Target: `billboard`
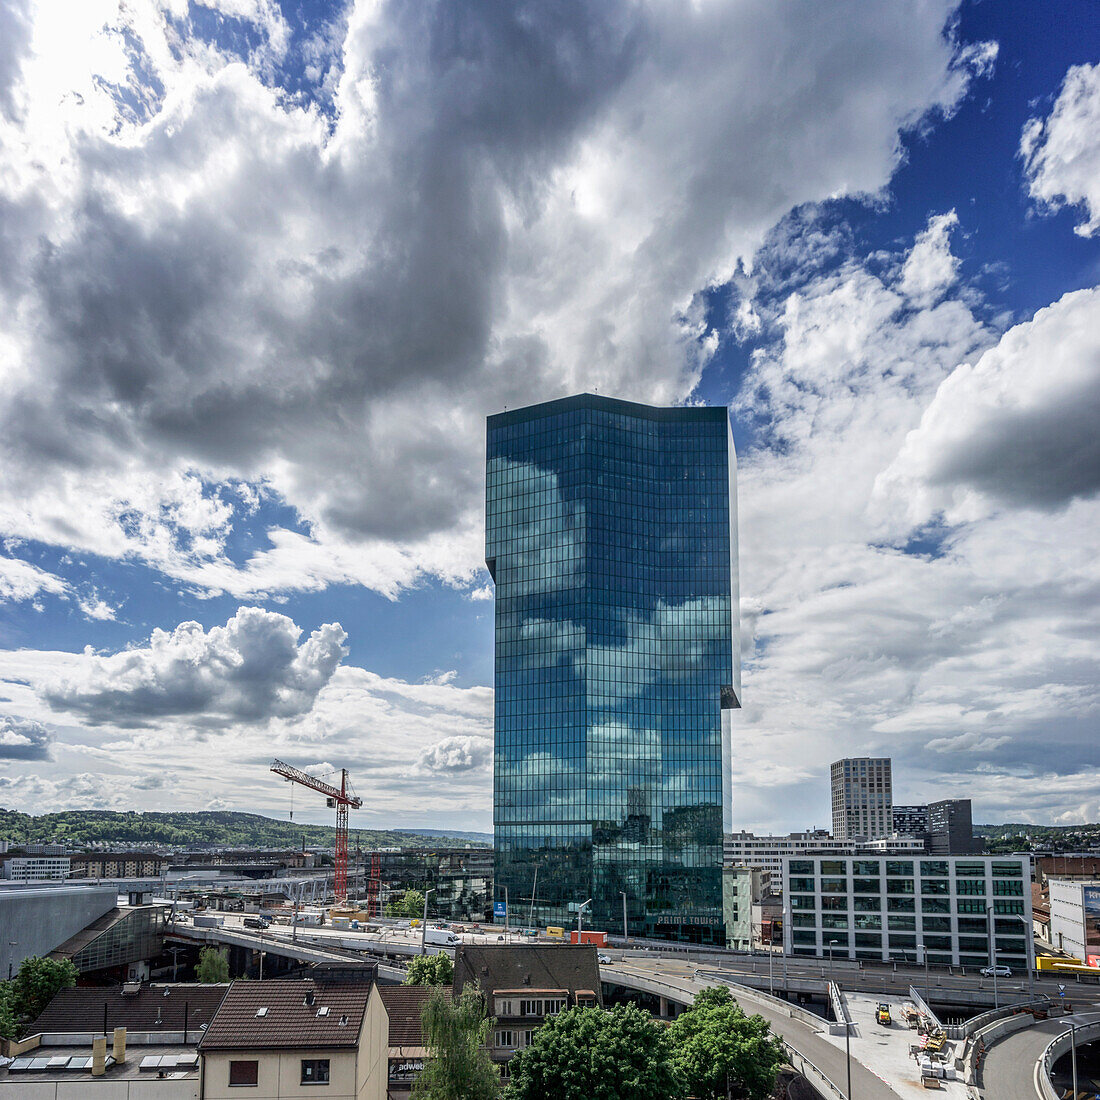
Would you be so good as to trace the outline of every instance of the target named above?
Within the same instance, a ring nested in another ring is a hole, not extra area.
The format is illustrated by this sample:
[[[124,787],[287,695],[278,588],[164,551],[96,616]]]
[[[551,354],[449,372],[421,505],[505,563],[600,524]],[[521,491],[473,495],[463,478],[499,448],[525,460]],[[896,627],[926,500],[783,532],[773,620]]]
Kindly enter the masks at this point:
[[[1085,958],[1088,965],[1094,967],[1100,967],[1100,887],[1090,886],[1082,886],[1083,900],[1083,912],[1085,943]]]

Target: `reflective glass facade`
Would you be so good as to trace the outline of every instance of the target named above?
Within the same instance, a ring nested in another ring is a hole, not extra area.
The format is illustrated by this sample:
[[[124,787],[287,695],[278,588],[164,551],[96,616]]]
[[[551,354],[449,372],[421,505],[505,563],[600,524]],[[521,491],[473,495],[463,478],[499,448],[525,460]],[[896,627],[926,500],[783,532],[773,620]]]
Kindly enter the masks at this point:
[[[497,899],[507,886],[513,924],[576,925],[575,904],[594,899],[584,916],[585,927],[620,930],[625,891],[631,934],[723,944],[721,865],[723,826],[729,827],[730,710],[740,704],[737,619],[736,466],[727,413],[723,408],[653,408],[586,394],[489,417],[487,437],[487,563],[496,586],[495,747],[494,807]]]

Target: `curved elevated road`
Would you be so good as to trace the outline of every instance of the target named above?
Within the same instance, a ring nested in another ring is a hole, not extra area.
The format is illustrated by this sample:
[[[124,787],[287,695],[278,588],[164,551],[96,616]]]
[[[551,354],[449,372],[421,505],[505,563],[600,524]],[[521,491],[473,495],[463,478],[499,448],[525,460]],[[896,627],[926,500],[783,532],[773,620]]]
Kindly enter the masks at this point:
[[[781,1009],[764,1005],[755,1000],[745,1003],[746,1010],[764,1017],[775,1032],[783,1037],[790,1048],[801,1054],[838,1086],[842,1093],[847,1093],[846,1072],[846,1058],[844,1052],[826,1040],[810,1026],[783,1014]],[[686,963],[646,961],[643,965],[625,961],[618,964],[601,966],[601,975],[605,981],[617,982],[629,986],[631,978],[655,978],[684,994],[684,1003],[690,1003],[696,993],[709,986],[721,984],[706,976],[695,977],[695,967]],[[898,1100],[898,1094],[881,1079],[853,1058],[852,1063],[852,1095],[862,1100]],[[828,1025],[822,1019],[822,1029]]]
[[[1037,1067],[1045,1049],[1056,1036],[1068,1030],[1071,1023],[1082,1024],[1100,1020],[1100,1013],[1090,1012],[1055,1018],[1025,1028],[1006,1037],[988,1048],[981,1074],[981,1094],[989,1100],[1042,1100],[1036,1084]]]

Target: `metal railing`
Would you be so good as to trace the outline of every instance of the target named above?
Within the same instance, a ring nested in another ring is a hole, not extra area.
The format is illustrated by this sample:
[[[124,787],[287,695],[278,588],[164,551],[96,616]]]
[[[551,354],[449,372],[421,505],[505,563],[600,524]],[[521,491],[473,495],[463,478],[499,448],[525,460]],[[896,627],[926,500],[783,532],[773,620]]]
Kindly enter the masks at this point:
[[[784,1047],[787,1052],[789,1063],[806,1078],[819,1084],[826,1090],[829,1095],[840,1100],[848,1100],[844,1092],[822,1071],[810,1060],[784,1042]]]
[[[1051,1081],[1051,1072],[1055,1064],[1071,1044],[1071,1033],[1074,1029],[1070,1028],[1055,1037],[1045,1049],[1037,1065],[1037,1084],[1042,1091],[1044,1100],[1059,1100],[1059,1094],[1055,1091]],[[1089,1042],[1100,1036],[1100,1020],[1087,1024],[1077,1025],[1075,1031],[1079,1042]]]

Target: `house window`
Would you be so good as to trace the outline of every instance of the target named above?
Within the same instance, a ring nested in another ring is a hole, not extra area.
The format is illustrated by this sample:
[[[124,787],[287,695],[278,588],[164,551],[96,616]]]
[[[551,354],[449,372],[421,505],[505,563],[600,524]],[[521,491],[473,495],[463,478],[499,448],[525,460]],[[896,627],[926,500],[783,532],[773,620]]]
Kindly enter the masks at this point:
[[[258,1061],[231,1060],[229,1064],[229,1086],[258,1086]]]
[[[566,1003],[564,999],[558,998],[550,999],[545,1002],[545,1015],[553,1015],[563,1010]]]
[[[301,1084],[328,1084],[330,1080],[330,1059],[302,1059],[301,1064]]]
[[[540,1000],[522,1000],[520,1003],[520,1016],[543,1016],[543,1002]]]
[[[514,1038],[512,1030],[498,1030],[496,1034],[496,1046],[504,1048],[511,1048],[515,1045],[513,1040]]]
[[[508,999],[497,998],[497,1016],[512,1016],[514,1012],[513,1000]]]

